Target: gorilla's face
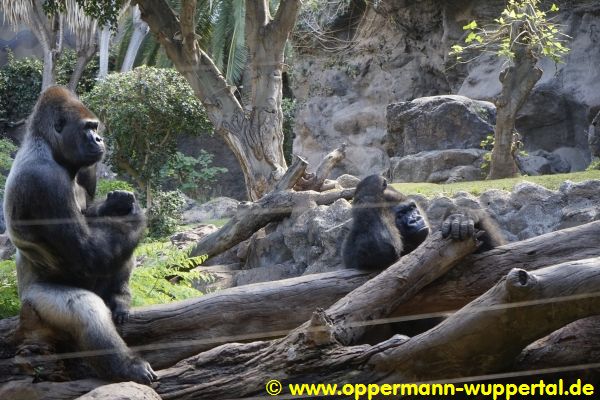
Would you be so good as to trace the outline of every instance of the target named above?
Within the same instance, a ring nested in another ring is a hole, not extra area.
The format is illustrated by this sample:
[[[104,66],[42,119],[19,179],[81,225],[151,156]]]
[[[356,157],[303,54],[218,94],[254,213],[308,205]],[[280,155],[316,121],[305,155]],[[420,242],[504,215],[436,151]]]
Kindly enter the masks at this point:
[[[427,237],[429,233],[429,228],[425,219],[421,214],[416,204],[412,201],[396,207],[396,224],[399,229],[402,236],[404,238],[418,244],[422,243]]]
[[[60,154],[63,162],[69,166],[79,168],[89,166],[94,164],[101,160],[105,152],[105,147],[103,139],[97,132],[99,123],[89,111],[82,104],[79,109],[71,110],[56,121],[54,125],[54,130],[57,140]]]

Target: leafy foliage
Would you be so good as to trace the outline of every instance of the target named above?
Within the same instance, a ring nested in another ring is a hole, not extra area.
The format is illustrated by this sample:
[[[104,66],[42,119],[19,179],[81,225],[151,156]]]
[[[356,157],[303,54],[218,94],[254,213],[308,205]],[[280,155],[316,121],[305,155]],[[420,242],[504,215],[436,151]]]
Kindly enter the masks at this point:
[[[41,91],[43,62],[34,58],[28,58],[16,59],[12,52],[8,50],[8,62],[0,70],[0,119],[6,119],[10,121],[17,121],[25,118],[30,114]],[[65,49],[57,62],[57,83],[64,85],[68,83],[76,62],[76,52],[70,49]],[[78,85],[78,93],[84,93],[92,89],[95,84],[98,67],[97,61],[93,60],[87,66]]]
[[[285,159],[289,166],[292,162],[292,155],[294,134],[294,130],[293,130],[296,111],[297,107],[295,99],[285,98],[282,101],[283,122],[282,131],[283,129],[284,139],[283,148]]]
[[[561,62],[563,57],[569,50],[564,44],[568,36],[560,32],[559,25],[554,24],[547,14],[556,12],[560,9],[554,4],[546,12],[540,9],[541,0],[509,0],[507,5],[498,18],[494,20],[494,24],[484,27],[480,27],[475,20],[462,27],[467,33],[464,41],[467,46],[453,45],[450,55],[456,56],[458,61],[462,61],[462,54],[473,49],[478,52],[490,52],[506,58],[510,61],[514,59],[516,45],[523,45],[536,57],[548,57],[556,63]]]
[[[596,170],[600,170],[600,160],[594,160],[596,161],[592,161],[589,166],[588,166],[586,170],[589,171]]]
[[[3,261],[0,261],[0,319],[10,317],[18,314],[20,304],[17,287],[17,278],[15,262],[14,260],[7,260]]]
[[[182,209],[186,202],[182,192],[178,191],[167,191],[169,192],[159,191],[155,192],[151,206],[147,211],[149,236],[155,238],[161,238],[173,233],[181,222],[182,216]]]
[[[126,191],[133,192],[134,190],[133,186],[129,183],[124,181],[119,180],[99,179],[97,183],[96,192],[96,199],[104,199],[110,191],[121,190]]]
[[[8,55],[8,61],[0,70],[0,118],[12,121],[17,121],[27,117],[30,113],[40,93],[42,84],[42,75],[43,63],[39,60],[31,58],[16,59],[13,53],[9,50]]]
[[[226,168],[211,166],[214,155],[202,149],[198,157],[187,156],[178,151],[161,172],[162,179],[165,180],[170,178],[174,178],[178,184],[178,188],[187,195],[195,199],[206,199],[209,194],[213,184],[219,174],[227,172]]]
[[[212,132],[212,127],[202,106],[185,79],[173,69],[161,69],[143,66],[123,74],[111,74],[103,81],[98,83],[92,91],[84,97],[84,101],[106,125],[105,137],[110,151],[107,160],[118,172],[131,176],[141,191],[146,192],[148,187],[157,187],[161,171],[165,165],[175,158],[177,153],[176,140],[178,135],[186,134],[195,135],[201,132]]]
[[[132,306],[138,306],[156,304],[196,297],[203,294],[191,286],[195,280],[211,280],[208,276],[192,269],[206,260],[207,256],[189,257],[189,251],[181,250],[170,244],[153,242],[148,244],[143,244],[138,247],[135,254],[141,264],[133,271],[130,283],[132,294]]]
[[[60,57],[57,62],[57,82],[60,84],[66,85],[69,81],[77,61],[77,54],[73,49],[65,48],[62,52]],[[86,93],[93,89],[96,83],[99,67],[99,62],[97,57],[95,57],[87,63],[81,78],[77,86],[76,92],[81,95],[81,94]]]
[[[17,147],[11,140],[4,138],[0,138],[0,197],[2,197],[4,193],[4,188],[6,180],[6,176],[12,164],[13,160],[13,154],[17,151]]]

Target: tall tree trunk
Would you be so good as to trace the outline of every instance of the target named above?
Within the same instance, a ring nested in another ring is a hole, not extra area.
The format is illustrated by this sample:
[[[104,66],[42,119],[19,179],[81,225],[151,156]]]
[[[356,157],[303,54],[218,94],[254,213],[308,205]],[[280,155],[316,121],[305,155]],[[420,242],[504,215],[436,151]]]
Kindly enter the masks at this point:
[[[99,35],[99,66],[98,79],[102,80],[107,76],[108,72],[109,48],[111,33],[109,26],[104,26]]]
[[[517,176],[519,172],[514,156],[513,137],[516,115],[527,99],[535,84],[542,77],[542,70],[536,66],[537,58],[523,45],[516,44],[514,64],[502,71],[499,78],[502,84],[502,91],[496,100],[497,114],[494,136],[495,140],[491,156],[490,171],[487,179],[498,179]]]
[[[244,109],[233,93],[235,88],[228,86],[221,73],[207,54],[199,47],[195,37],[195,0],[183,0],[179,19],[165,0],[134,0],[135,4],[139,5],[142,16],[165,49],[178,71],[185,77],[204,106],[213,125],[236,156],[243,172],[249,199],[257,200],[270,190],[283,175],[287,167],[283,154],[283,143],[281,101],[283,55],[285,43],[295,23],[301,2],[297,0],[281,0],[276,15],[271,18],[267,0],[255,0],[246,2],[246,42],[249,48],[252,89],[252,102]]]
[[[42,77],[42,91],[50,86],[54,85],[56,82],[56,78],[55,53],[52,49],[41,46],[44,48],[43,53],[43,60],[44,58]]]
[[[126,72],[132,69],[140,47],[149,30],[148,26],[141,18],[141,14],[138,6],[131,7],[132,11],[133,27],[133,32],[129,42],[126,54],[121,67],[121,72]]]
[[[72,73],[69,81],[68,86],[73,92],[77,92],[76,91],[78,84],[82,77],[86,67],[89,62],[94,56],[96,52],[96,46],[92,47],[94,48],[90,48],[81,52],[78,51],[78,55],[76,64]]]

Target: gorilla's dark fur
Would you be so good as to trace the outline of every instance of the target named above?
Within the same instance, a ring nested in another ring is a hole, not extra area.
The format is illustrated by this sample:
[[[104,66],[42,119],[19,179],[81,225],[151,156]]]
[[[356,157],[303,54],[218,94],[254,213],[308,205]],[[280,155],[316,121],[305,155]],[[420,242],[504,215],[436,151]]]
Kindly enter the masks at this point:
[[[379,175],[372,175],[365,178],[357,185],[352,206],[353,219],[352,226],[342,246],[342,253],[344,265],[349,268],[381,270],[386,268],[401,257],[417,248],[428,236],[430,227],[425,215],[414,201],[387,186],[387,181]],[[484,251],[506,243],[496,224],[484,210],[477,210],[452,208],[447,211],[445,220],[442,226],[443,237],[451,237],[457,240],[463,240],[474,235],[477,230],[484,230],[478,237],[481,243],[478,251]]]
[[[378,270],[385,268],[398,260],[403,251],[403,243],[401,235],[396,226],[396,222],[393,206],[406,199],[398,192],[388,189],[386,179],[378,175],[371,175],[359,182],[356,188],[353,201],[352,212],[353,218],[351,230],[346,237],[342,246],[342,252],[344,265],[349,268],[371,269]]]
[[[17,248],[17,266],[19,293],[22,303],[20,332],[24,340],[20,351],[23,356],[41,351],[45,346],[50,348],[57,337],[69,337],[78,350],[99,350],[110,349],[109,354],[90,358],[99,375],[105,378],[149,383],[157,377],[147,362],[134,356],[118,334],[113,319],[120,324],[128,315],[130,296],[128,281],[132,266],[132,254],[143,233],[145,221],[142,213],[132,193],[120,191],[111,192],[103,203],[90,204],[95,194],[95,164],[102,159],[105,149],[102,138],[97,134],[98,120],[67,88],[55,86],[49,88],[42,93],[30,118],[27,134],[14,162],[6,184],[4,206],[8,235]]]

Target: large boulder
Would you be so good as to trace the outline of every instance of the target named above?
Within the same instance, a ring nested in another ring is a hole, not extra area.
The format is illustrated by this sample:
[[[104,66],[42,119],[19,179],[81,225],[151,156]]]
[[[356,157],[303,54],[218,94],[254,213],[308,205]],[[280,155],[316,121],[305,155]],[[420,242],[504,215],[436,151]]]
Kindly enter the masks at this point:
[[[499,75],[505,61],[495,56],[481,56],[465,64],[457,64],[448,54],[452,45],[461,42],[464,37],[463,26],[474,20],[484,25],[493,22],[505,6],[506,0],[440,1],[436,0],[406,1],[380,0],[367,5],[359,27],[352,23],[343,23],[335,16],[329,20],[338,24],[329,28],[339,37],[352,38],[352,45],[338,52],[316,40],[308,45],[304,42],[314,37],[307,30],[297,29],[294,39],[301,42],[294,61],[292,89],[298,105],[295,122],[294,152],[307,158],[312,165],[317,165],[327,153],[344,142],[348,143],[347,158],[334,170],[334,177],[346,172],[361,177],[374,173],[386,173],[389,167],[389,157],[407,155],[402,144],[387,131],[386,108],[388,104],[408,101],[422,97],[454,93],[478,100],[493,101],[500,91]],[[568,45],[571,49],[562,64],[556,65],[550,60],[540,60],[544,75],[533,90],[517,119],[517,130],[522,136],[528,153],[540,149],[550,152],[562,147],[574,147],[585,152],[583,160],[589,162],[587,136],[588,126],[600,108],[600,82],[596,67],[600,62],[599,44],[600,4],[597,0],[578,0],[560,8],[556,21],[564,25],[564,32],[571,36]],[[322,7],[346,10],[355,2],[333,0],[326,2],[315,2],[316,8],[304,9],[308,23],[300,15],[298,27],[309,26]],[[413,151],[448,149],[443,141],[433,147]],[[407,148],[422,146],[407,141]],[[479,148],[478,142],[474,139],[470,147]],[[428,134],[420,131],[409,135]]]
[[[479,148],[481,141],[489,135],[493,134],[496,114],[494,105],[490,102],[473,100],[463,96],[449,95],[418,98],[411,101],[390,104],[387,108],[387,123],[390,142],[388,153],[395,156],[403,156],[431,150]]]
[[[486,151],[477,149],[449,149],[451,150],[430,151],[426,151],[415,154],[402,157],[391,157],[390,177],[393,182],[431,182],[436,183],[445,182],[468,181],[484,179],[481,169],[482,158]]]

